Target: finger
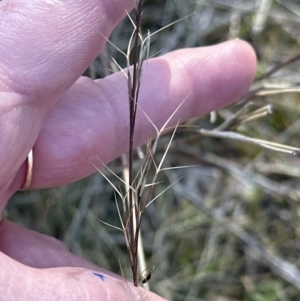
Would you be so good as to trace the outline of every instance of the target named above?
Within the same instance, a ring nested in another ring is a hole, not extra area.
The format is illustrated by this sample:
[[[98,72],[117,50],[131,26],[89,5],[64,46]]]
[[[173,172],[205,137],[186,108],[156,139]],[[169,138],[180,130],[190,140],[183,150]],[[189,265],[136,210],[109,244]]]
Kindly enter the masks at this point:
[[[18,170],[35,142],[45,117],[47,113],[61,95],[75,82],[96,56],[114,27],[125,14],[125,10],[130,10],[135,1],[130,0],[74,0],[58,1],[36,0],[27,1],[21,0],[0,1],[0,97],[1,101],[0,112],[0,122],[1,150],[0,163],[1,167],[0,176],[0,194],[1,200],[0,213],[13,189],[8,190]]]
[[[58,301],[62,300],[67,301],[91,301],[95,300],[108,301],[127,301],[141,300],[164,301],[165,299],[143,289],[134,287],[131,283],[124,280],[117,279],[108,275],[96,271],[79,268],[65,268],[37,269],[31,268],[21,264],[0,252],[0,282],[1,300],[29,300],[33,301],[48,300]]]
[[[26,98],[35,101],[39,104],[52,104],[58,96],[69,88],[87,68],[96,56],[117,23],[124,17],[126,12],[132,8],[134,1],[130,0],[92,0],[88,1],[82,0],[51,1],[41,0],[25,1],[21,0],[13,0],[0,2],[0,37],[1,41],[0,48],[1,57],[0,58],[1,90],[13,92],[23,95],[22,102],[26,102]]]
[[[98,269],[100,268],[70,252],[66,246],[60,241],[54,238],[25,228],[4,218],[0,224],[0,251],[17,261],[27,266],[38,268],[67,267],[79,267],[93,269]],[[101,272],[110,273],[105,270],[101,270]]]
[[[123,74],[117,73],[105,79],[94,82],[86,78],[81,78],[66,94],[48,115],[34,149],[35,156],[32,188],[39,188],[50,187],[68,183],[79,179],[95,171],[90,159],[97,156],[101,162],[106,163],[128,150],[128,114],[127,84]],[[217,46],[195,49],[180,50],[145,63],[143,71],[142,84],[139,103],[139,110],[135,130],[136,145],[143,144],[150,137],[154,137],[156,133],[152,125],[145,116],[145,113],[159,129],[185,99],[184,103],[169,125],[173,125],[188,118],[199,116],[228,105],[242,96],[248,89],[254,77],[256,65],[255,54],[250,46],[244,42],[235,40]]]
[[[59,241],[51,237],[31,231],[9,221],[4,219],[0,224],[0,282],[1,300],[32,300],[30,301],[49,299],[54,300],[117,300],[142,300],[161,300],[165,300],[151,293],[147,293],[142,289],[134,288],[132,284],[126,281],[121,277],[117,276],[86,261],[69,252],[67,248]]]

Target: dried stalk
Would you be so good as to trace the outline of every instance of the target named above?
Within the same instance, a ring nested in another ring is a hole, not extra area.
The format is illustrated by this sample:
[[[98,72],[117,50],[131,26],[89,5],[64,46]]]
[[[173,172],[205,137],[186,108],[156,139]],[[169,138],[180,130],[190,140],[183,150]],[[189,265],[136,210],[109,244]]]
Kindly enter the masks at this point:
[[[123,179],[117,176],[113,171],[106,167],[114,176],[124,184],[126,193],[125,194],[114,185],[102,171],[95,167],[111,185],[122,202],[122,213],[116,200],[116,204],[121,224],[121,228],[111,225],[110,226],[123,232],[125,237],[126,246],[130,261],[134,285],[138,286],[139,282],[146,283],[145,279],[150,279],[149,272],[147,274],[140,230],[143,212],[151,203],[174,184],[172,184],[152,199],[153,190],[157,180],[158,175],[163,169],[162,165],[170,147],[173,138],[177,128],[175,127],[172,137],[160,162],[156,164],[154,159],[159,139],[164,132],[168,130],[167,125],[184,102],[183,101],[164,124],[161,129],[158,129],[147,115],[138,105],[141,83],[143,62],[149,58],[150,37],[170,26],[180,21],[184,18],[178,20],[162,28],[151,34],[148,32],[146,38],[143,38],[141,29],[143,0],[137,0],[134,15],[134,20],[128,15],[134,29],[128,44],[127,53],[123,52],[108,40],[107,41],[122,54],[125,56],[127,63],[127,69],[123,71],[114,58],[112,58],[113,61],[123,74],[127,80],[128,92],[129,114],[129,145],[128,154],[122,156],[123,166]],[[146,151],[139,169],[138,173],[134,175],[134,139],[137,111],[138,109],[149,121],[156,130],[157,138],[153,143],[150,139],[146,144]],[[154,174],[150,182],[148,180],[151,169],[155,169]],[[141,273],[140,277],[138,274],[139,269]],[[100,222],[108,224],[102,221]]]
[[[128,84],[129,110],[130,125],[129,134],[129,142],[127,178],[128,178],[127,190],[127,196],[122,198],[124,214],[123,231],[125,235],[126,245],[130,260],[134,285],[138,286],[141,276],[144,280],[147,275],[142,275],[138,278],[138,266],[140,266],[140,272],[145,271],[145,261],[140,230],[143,212],[152,202],[162,194],[165,190],[151,200],[153,189],[156,184],[158,174],[162,171],[162,165],[170,146],[177,127],[175,129],[170,142],[160,163],[156,165],[154,158],[156,151],[158,140],[165,130],[169,122],[181,105],[175,111],[169,118],[159,131],[144,111],[138,106],[139,91],[140,91],[143,63],[149,57],[150,38],[156,33],[180,21],[179,20],[168,25],[151,34],[149,32],[146,38],[144,39],[141,32],[142,10],[143,1],[139,0],[136,4],[135,15],[135,20],[130,19],[134,27],[134,31],[130,39],[126,56],[127,62],[127,69],[126,76]],[[146,153],[138,174],[134,177],[133,159],[135,122],[138,108],[143,113],[156,130],[157,134],[157,138],[154,142],[148,141],[146,145]],[[149,177],[149,172],[154,165],[155,172],[150,184],[146,184]]]
[[[141,78],[143,59],[144,59],[142,51],[141,38],[142,1],[142,0],[140,0],[137,4],[135,11],[135,27],[133,33],[132,39],[129,44],[127,56],[128,60],[130,59],[131,49],[131,41],[133,41],[133,51],[132,74],[129,68],[127,69],[129,102],[129,116],[130,120],[129,139],[129,151],[128,155],[129,165],[129,186],[132,186],[134,181],[133,172],[133,165],[134,133],[137,109],[139,91],[140,89]],[[137,260],[140,225],[141,220],[140,219],[139,205],[140,201],[135,198],[133,189],[129,188],[128,195],[128,204],[129,210],[126,214],[126,229],[127,250],[130,258],[133,278],[134,285],[138,287],[138,265]]]
[[[265,140],[254,138],[249,137],[235,132],[223,132],[214,130],[210,131],[211,130],[200,129],[199,132],[201,135],[219,138],[232,139],[234,140],[252,144],[268,149],[284,153],[295,156],[298,156],[300,153],[300,149],[298,148]]]

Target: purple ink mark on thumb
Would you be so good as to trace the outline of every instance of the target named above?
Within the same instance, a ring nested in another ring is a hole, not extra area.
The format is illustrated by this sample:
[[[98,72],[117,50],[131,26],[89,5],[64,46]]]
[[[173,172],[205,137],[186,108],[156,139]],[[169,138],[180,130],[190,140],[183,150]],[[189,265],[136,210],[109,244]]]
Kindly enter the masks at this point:
[[[95,272],[93,272],[93,276],[94,275],[98,277],[103,281],[105,280],[105,276],[102,274]]]

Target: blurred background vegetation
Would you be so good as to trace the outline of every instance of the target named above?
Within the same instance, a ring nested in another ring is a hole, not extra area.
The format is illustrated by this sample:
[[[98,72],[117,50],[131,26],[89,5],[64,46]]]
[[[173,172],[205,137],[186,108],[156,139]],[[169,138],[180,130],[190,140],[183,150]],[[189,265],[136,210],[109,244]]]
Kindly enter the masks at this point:
[[[300,263],[299,259],[300,243],[300,161],[297,151],[293,155],[280,151],[282,147],[267,149],[235,139],[209,137],[199,133],[199,129],[212,130],[230,119],[239,111],[238,122],[226,129],[249,137],[299,147],[300,135],[300,81],[299,62],[295,59],[292,64],[282,64],[300,53],[300,0],[213,0],[209,1],[201,0],[145,0],[143,22],[144,33],[153,32],[174,21],[189,16],[153,37],[149,55],[160,55],[179,48],[211,45],[237,37],[249,41],[254,48],[258,58],[257,78],[248,94],[235,105],[199,119],[186,121],[187,128],[178,130],[164,165],[170,167],[195,165],[199,167],[171,170],[165,173],[155,190],[156,194],[181,177],[180,181],[165,193],[146,210],[142,227],[143,241],[148,264],[156,267],[150,281],[151,289],[169,300],[188,301],[204,300],[211,301],[281,301],[300,300]],[[73,252],[105,268],[121,274],[119,261],[126,277],[130,277],[130,268],[122,233],[102,224],[98,219],[119,226],[114,191],[101,175],[96,174],[71,185],[49,190],[18,192],[9,203],[5,214],[9,218],[30,228],[63,240]],[[86,73],[95,78],[106,76],[110,68],[110,54],[124,67],[124,58],[112,47],[108,46],[99,56]],[[133,28],[130,22],[126,19],[116,28],[110,40],[124,51]],[[118,174],[122,173],[121,159],[117,159],[108,166]],[[158,159],[162,154],[170,138],[168,134],[160,141]],[[276,66],[281,66],[276,72],[266,74]],[[113,182],[117,179],[108,172],[104,171]]]

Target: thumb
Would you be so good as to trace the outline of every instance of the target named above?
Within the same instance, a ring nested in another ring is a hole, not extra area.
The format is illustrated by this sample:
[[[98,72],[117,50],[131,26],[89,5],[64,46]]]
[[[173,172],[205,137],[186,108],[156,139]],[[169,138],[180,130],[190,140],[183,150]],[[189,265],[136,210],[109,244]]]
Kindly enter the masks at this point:
[[[129,301],[142,300],[163,301],[164,299],[156,295],[141,288],[134,287],[133,284],[122,279],[115,278],[109,275],[95,271],[82,268],[71,268],[65,267],[61,268],[39,269],[28,267],[12,259],[3,253],[0,253],[0,267],[1,271],[0,278],[0,287],[1,295],[0,300],[21,300],[40,301],[45,300],[60,301],[58,300],[71,301],[100,301]]]
[[[53,238],[27,229],[21,226],[4,219],[0,224],[0,296],[0,300],[24,300],[37,301],[46,300],[83,301],[87,300],[116,301],[148,300],[157,301],[164,301],[162,298],[141,288],[134,287],[132,283],[127,281],[121,277],[98,267],[73,254],[59,241]]]

